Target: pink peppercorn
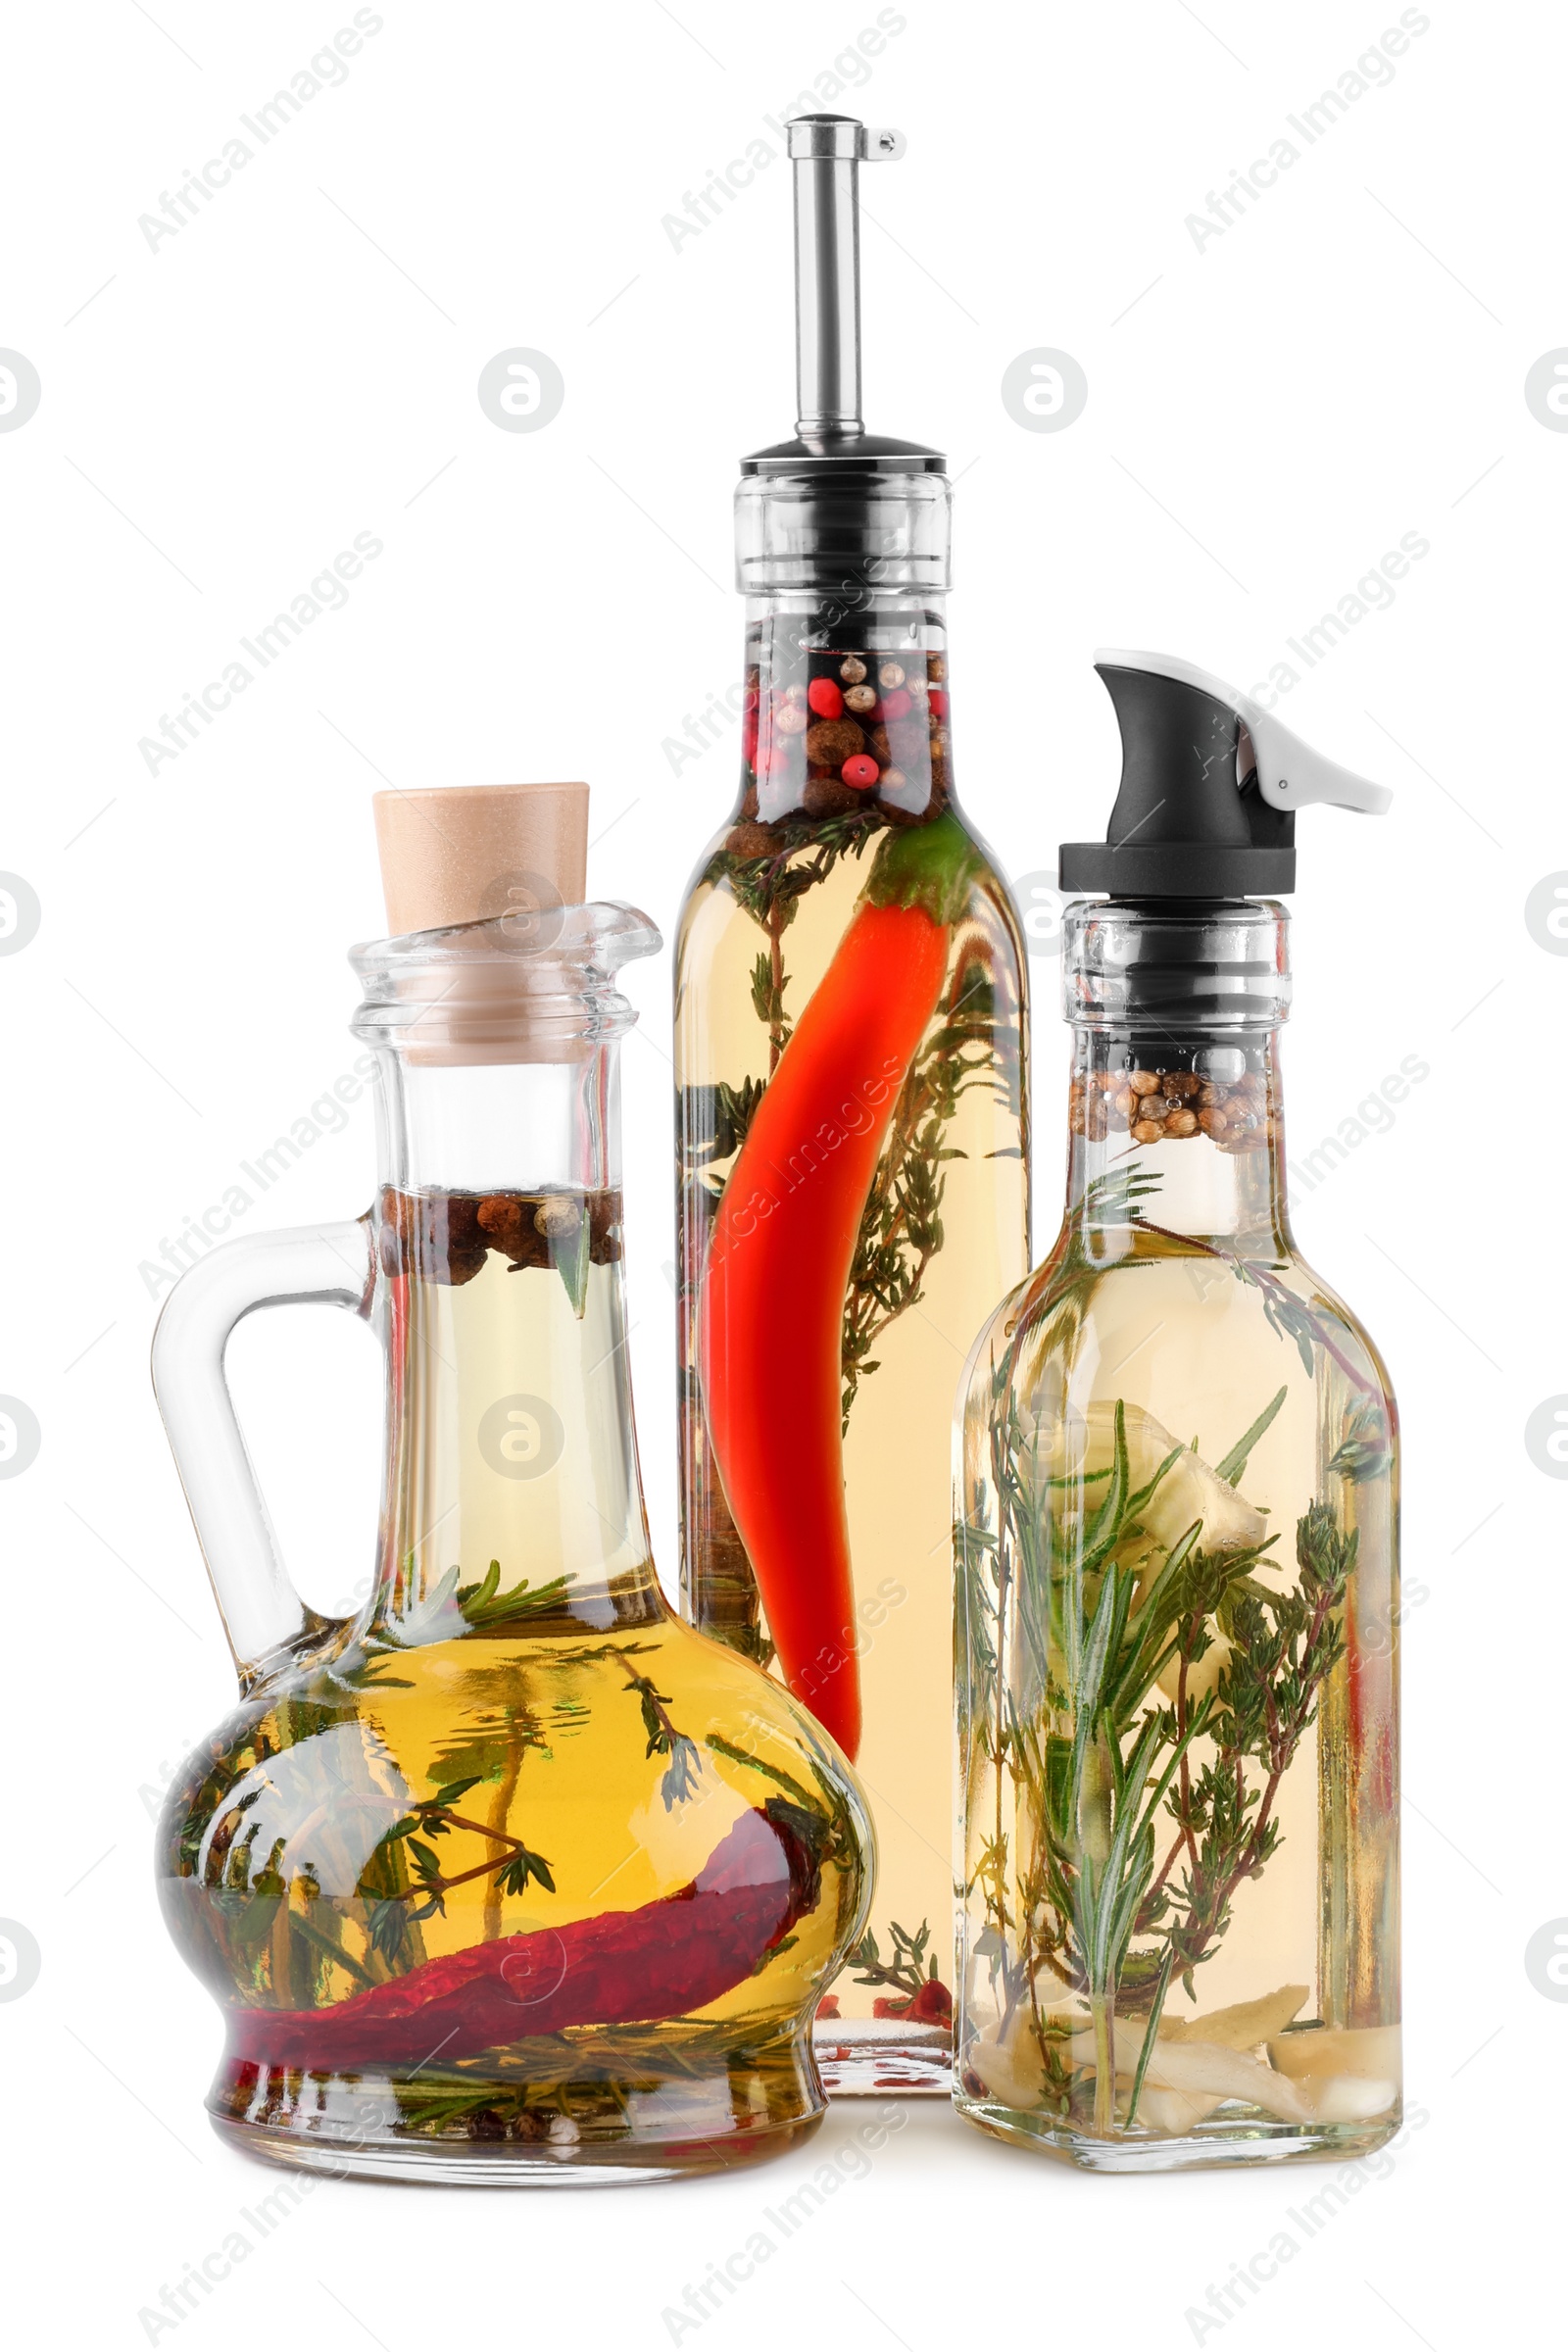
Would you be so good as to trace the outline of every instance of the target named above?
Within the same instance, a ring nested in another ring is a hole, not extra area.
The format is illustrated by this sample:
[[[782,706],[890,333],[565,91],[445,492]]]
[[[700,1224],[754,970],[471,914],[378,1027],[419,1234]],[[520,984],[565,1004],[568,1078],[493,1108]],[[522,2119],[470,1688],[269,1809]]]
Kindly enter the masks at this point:
[[[838,719],[841,715],[845,705],[841,687],[834,680],[819,676],[811,681],[808,690],[808,702],[813,713],[824,719]]]
[[[940,718],[946,717],[949,710],[949,695],[943,687],[934,686],[929,689],[929,705],[933,716]]]
[[[843,781],[857,789],[867,789],[877,783],[879,772],[877,762],[866,755],[854,755],[844,762],[840,771]]]
[[[906,689],[900,687],[885,694],[882,699],[880,715],[886,721],[895,721],[906,714],[912,707],[911,698]]]

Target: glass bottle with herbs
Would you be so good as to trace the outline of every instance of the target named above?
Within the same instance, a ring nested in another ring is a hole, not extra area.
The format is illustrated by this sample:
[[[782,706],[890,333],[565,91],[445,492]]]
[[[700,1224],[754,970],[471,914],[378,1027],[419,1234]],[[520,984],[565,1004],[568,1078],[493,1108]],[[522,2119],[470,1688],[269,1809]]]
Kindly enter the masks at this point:
[[[1400,2121],[1397,1795],[1397,1442],[1395,1404],[1376,1349],[1352,1314],[1298,1253],[1287,1213],[1279,1035],[1291,996],[1283,892],[1294,888],[1293,808],[1317,799],[1372,810],[1388,796],[1319,760],[1247,700],[1177,660],[1110,654],[1100,664],[1122,723],[1125,769],[1108,841],[1062,850],[1062,889],[1108,893],[1064,909],[1064,988],[1074,1041],[1066,1214],[1051,1254],[996,1311],[971,1356],[956,1426],[956,1676],[961,1815],[962,1923],[956,2094],[961,2113],[995,2134],[1096,2170],[1130,2171],[1368,2151]]]
[[[866,433],[859,416],[856,166],[900,151],[898,135],[824,116],[794,122],[801,363],[799,438],[746,460],[738,497],[738,567],[748,606],[744,735],[738,803],[701,860],[680,920],[675,978],[684,1602],[694,1621],[762,1664],[812,1709],[862,1773],[876,1824],[880,1867],[872,1918],[818,2016],[817,2048],[830,2089],[947,2090],[951,2042],[950,1507],[945,1453],[953,1385],[980,1318],[1027,1266],[1026,969],[1009,894],[956,801],[946,628],[950,490],[938,453]]]
[[[644,1516],[627,1370],[616,1067],[631,1009],[613,986],[618,966],[660,945],[648,919],[623,905],[581,906],[585,786],[380,795],[377,811],[394,937],[354,954],[366,996],[354,1027],[376,1055],[383,1179],[375,1207],[358,1222],[254,1238],[214,1250],[171,1294],[154,1346],[157,1390],[240,1672],[240,1703],[177,1777],[160,1826],[160,1890],[172,1935],[223,2012],[226,2045],[208,2105],[232,2144],[289,2166],[453,2183],[507,2184],[677,2176],[778,2153],[799,2141],[824,2112],[808,2033],[814,1999],[861,1930],[870,1834],[854,1777],[804,1707],[757,1668],[673,1617],[660,1593]],[[373,1591],[354,1619],[328,1620],[302,1602],[279,1562],[221,1375],[228,1330],[255,1306],[327,1299],[367,1317],[385,1343],[388,1377],[384,1490]]]

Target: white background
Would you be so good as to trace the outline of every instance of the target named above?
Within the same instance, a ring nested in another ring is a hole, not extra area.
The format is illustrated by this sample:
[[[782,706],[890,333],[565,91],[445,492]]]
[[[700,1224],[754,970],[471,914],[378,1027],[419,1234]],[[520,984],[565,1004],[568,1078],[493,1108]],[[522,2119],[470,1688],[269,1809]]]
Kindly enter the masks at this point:
[[[1101,2182],[994,2146],[927,2105],[731,2300],[683,2332],[664,2318],[863,2117],[836,2110],[813,2150],[768,2174],[601,2198],[322,2187],[159,2343],[525,2341],[768,2346],[1124,2341],[1460,2346],[1540,2339],[1557,2316],[1543,2250],[1558,2213],[1568,2012],[1527,1979],[1526,1940],[1568,1909],[1560,1811],[1561,1492],[1525,1452],[1526,1417],[1567,1386],[1560,1263],[1565,964],[1526,929],[1527,894],[1568,862],[1560,700],[1565,438],[1526,407],[1526,371],[1568,338],[1561,192],[1565,21],[1547,6],[1434,5],[1394,71],[1309,147],[1286,126],[1400,18],[1384,0],[1131,0],[1101,8],[907,5],[863,84],[833,103],[907,132],[907,159],[864,176],[868,420],[948,449],[958,480],[954,647],[956,765],[964,802],[1011,873],[1050,872],[1058,841],[1102,832],[1117,763],[1094,645],[1168,647],[1249,686],[1409,532],[1430,551],[1281,701],[1281,714],[1328,754],[1396,788],[1392,818],[1303,817],[1288,1091],[1298,1159],[1409,1055],[1431,1074],[1297,1209],[1302,1245],[1383,1344],[1406,1420],[1408,2086],[1425,2121],[1310,2239],[1286,2215],[1333,2176],[1313,2170]],[[350,1066],[348,944],[382,928],[368,808],[373,788],[586,774],[596,793],[590,890],[639,901],[668,932],[695,857],[732,799],[736,732],[673,775],[662,744],[738,675],[742,609],[728,586],[734,459],[793,426],[790,212],[782,162],[676,249],[662,223],[877,21],[871,0],[420,6],[390,0],[353,66],[156,251],[137,225],[353,17],[347,4],[89,1],[11,14],[0,74],[8,257],[0,334],[42,377],[37,415],[0,440],[6,685],[0,863],[38,893],[39,934],[0,965],[6,1047],[6,1274],[0,1386],[38,1416],[39,1458],[0,1488],[8,1692],[1,1713],[0,1912],[38,1940],[37,1984],[0,2006],[8,2329],[18,2343],[142,2344],[160,2289],[218,2248],[274,2179],[218,2147],[201,2113],[220,2024],[159,1925],[148,1816],[174,1762],[228,1704],[230,1670],[145,1373],[156,1301],[138,1269]],[[369,1569],[378,1370],[351,1320],[318,1311],[251,1323],[234,1349],[242,1403],[289,1555],[313,1598],[340,1605]],[[624,1051],[635,1367],[649,1501],[665,1576],[674,1568],[668,957],[628,976],[644,1021]],[[151,773],[137,746],[363,531],[385,552],[194,744]],[[373,1182],[365,1105],[254,1206],[243,1230],[355,1213]],[[1038,1248],[1058,1211],[1063,1038],[1049,956],[1037,958]],[[484,363],[519,344],[556,360],[567,396],[544,431],[499,431],[474,392]],[[1026,432],[1002,406],[1003,369],[1037,346],[1077,358],[1090,400],[1066,431]],[[1226,231],[1198,244],[1186,219],[1285,134],[1300,158]],[[1204,2295],[1284,2230],[1300,2244],[1287,2269],[1220,2323]]]

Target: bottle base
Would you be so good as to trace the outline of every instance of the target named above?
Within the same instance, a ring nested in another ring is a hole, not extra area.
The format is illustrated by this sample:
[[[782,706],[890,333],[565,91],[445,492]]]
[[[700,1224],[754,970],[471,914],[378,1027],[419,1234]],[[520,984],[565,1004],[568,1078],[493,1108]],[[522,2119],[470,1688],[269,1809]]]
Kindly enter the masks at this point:
[[[812,2030],[812,2050],[824,2086],[831,2097],[902,2095],[948,2097],[953,2090],[952,2033],[946,2025],[917,2025],[895,2019],[817,2019]]]
[[[1349,2162],[1372,2153],[1396,2135],[1403,2116],[1399,2104],[1373,2120],[1353,2123],[1287,2124],[1231,2103],[1187,2135],[1131,2132],[1102,2138],[1064,2122],[958,2094],[954,2101],[961,2118],[990,2135],[1084,2171],[1106,2174],[1143,2174],[1304,2161]]]
[[[792,2152],[816,2131],[827,2110],[806,2034],[799,2028],[737,2047],[735,2028],[633,2028],[519,2042],[439,2071],[431,2067],[333,2073],[226,2057],[207,2100],[210,2121],[225,2144],[271,2165],[328,2176],[450,2185],[581,2186],[665,2180],[747,2166]]]
[[[817,2132],[826,2109],[786,2127],[717,2141],[682,2141],[584,2152],[578,2147],[500,2143],[446,2147],[400,2138],[306,2137],[295,2132],[240,2123],[214,2113],[208,2118],[219,2138],[240,2154],[283,2170],[324,2177],[427,2185],[518,2188],[622,2187],[672,2181],[769,2161],[796,2150]]]

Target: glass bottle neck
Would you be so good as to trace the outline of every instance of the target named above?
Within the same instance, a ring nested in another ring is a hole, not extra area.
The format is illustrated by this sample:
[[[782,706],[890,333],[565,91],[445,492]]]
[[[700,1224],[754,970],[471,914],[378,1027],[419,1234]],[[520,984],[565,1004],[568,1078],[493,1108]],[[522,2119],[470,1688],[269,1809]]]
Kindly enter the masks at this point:
[[[1098,1236],[1136,1222],[1173,1234],[1276,1255],[1293,1249],[1286,1194],[1284,1129],[1276,1030],[1176,1040],[1129,1030],[1075,1025],[1069,1099],[1068,1224]]]
[[[617,1044],[574,1041],[554,1060],[457,1063],[406,1040],[378,1047],[382,1126],[377,1304],[388,1348],[389,1393],[380,1561],[369,1630],[399,1645],[459,1638],[526,1639],[542,1630],[648,1623],[663,1613],[652,1561],[638,1467],[627,1360],[618,1139]]]
[[[933,592],[869,590],[854,579],[837,592],[794,591],[748,599],[742,767],[738,818],[764,826],[800,812],[818,821],[870,810],[899,821],[938,814],[954,796],[945,600]]]

